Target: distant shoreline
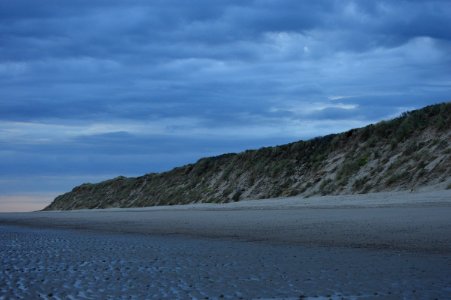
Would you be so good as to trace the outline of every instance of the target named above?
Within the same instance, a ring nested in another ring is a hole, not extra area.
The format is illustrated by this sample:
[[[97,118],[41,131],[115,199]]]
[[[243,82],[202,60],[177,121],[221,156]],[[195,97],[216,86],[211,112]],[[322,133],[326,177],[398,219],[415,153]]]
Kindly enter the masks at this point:
[[[0,225],[17,225],[38,228],[59,228],[91,230],[95,231],[163,235],[184,235],[194,237],[229,239],[305,245],[379,249],[392,249],[436,253],[451,254],[451,189],[442,191],[377,193],[364,195],[334,196],[303,198],[296,197],[238,202],[227,204],[198,204],[139,208],[63,211],[44,211],[28,213],[0,213]]]

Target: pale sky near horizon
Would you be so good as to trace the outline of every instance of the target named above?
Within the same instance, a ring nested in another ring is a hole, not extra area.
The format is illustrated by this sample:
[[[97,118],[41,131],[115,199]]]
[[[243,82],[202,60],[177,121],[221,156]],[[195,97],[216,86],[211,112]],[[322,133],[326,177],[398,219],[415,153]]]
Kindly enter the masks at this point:
[[[55,1],[13,0],[0,3],[0,211],[34,210],[47,204],[57,195],[85,182],[96,182],[121,175],[133,176],[162,171],[208,156],[285,143],[346,130],[396,116],[404,111],[451,100],[451,1],[341,1],[255,0],[251,1],[171,0],[144,1],[95,0]]]

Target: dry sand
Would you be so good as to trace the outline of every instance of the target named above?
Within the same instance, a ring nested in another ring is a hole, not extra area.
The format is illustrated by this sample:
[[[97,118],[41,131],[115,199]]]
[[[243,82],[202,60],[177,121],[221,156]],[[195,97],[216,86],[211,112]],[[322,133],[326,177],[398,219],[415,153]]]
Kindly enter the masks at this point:
[[[179,234],[197,237],[232,238],[255,241],[278,242],[305,245],[334,246],[360,248],[386,248],[428,252],[451,253],[451,189],[433,192],[411,193],[401,192],[360,195],[301,198],[297,197],[276,199],[245,201],[227,204],[197,204],[182,206],[169,206],[142,208],[20,213],[0,214],[0,224],[25,225],[35,227],[84,229],[118,232],[173,235]]]
[[[451,299],[451,191],[419,193],[390,193],[367,195],[311,198],[307,199],[295,198],[262,200],[220,205],[196,205],[131,209],[85,210],[65,212],[44,212],[0,214],[0,257],[1,265],[0,299],[281,299]]]

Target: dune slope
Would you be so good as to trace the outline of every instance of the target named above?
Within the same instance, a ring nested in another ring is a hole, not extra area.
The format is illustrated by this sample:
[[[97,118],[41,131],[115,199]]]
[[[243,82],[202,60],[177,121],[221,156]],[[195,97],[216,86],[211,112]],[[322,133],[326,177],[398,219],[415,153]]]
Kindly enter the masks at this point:
[[[137,207],[209,202],[220,203],[239,201],[245,199],[259,199],[299,195],[303,196],[347,194],[402,190],[413,190],[426,186],[436,186],[443,189],[450,188],[451,168],[451,103],[444,103],[409,112],[395,119],[341,133],[283,145],[201,159],[196,163],[183,166],[164,173],[146,175],[134,178],[119,177],[95,184],[88,183],[75,187],[72,191],[57,197],[45,210],[65,210],[86,208]]]

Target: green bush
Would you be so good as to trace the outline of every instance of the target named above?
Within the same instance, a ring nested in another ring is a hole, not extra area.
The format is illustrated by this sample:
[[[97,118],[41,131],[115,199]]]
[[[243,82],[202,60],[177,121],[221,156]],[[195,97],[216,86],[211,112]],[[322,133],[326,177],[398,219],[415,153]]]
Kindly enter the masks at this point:
[[[368,154],[364,154],[359,157],[355,159],[349,159],[344,163],[342,167],[337,173],[337,180],[340,180],[344,178],[344,177],[348,177],[358,172],[360,168],[367,164],[368,162]]]
[[[332,179],[326,179],[320,184],[319,191],[321,194],[322,195],[327,195],[332,193],[335,191],[336,187],[334,184]]]

